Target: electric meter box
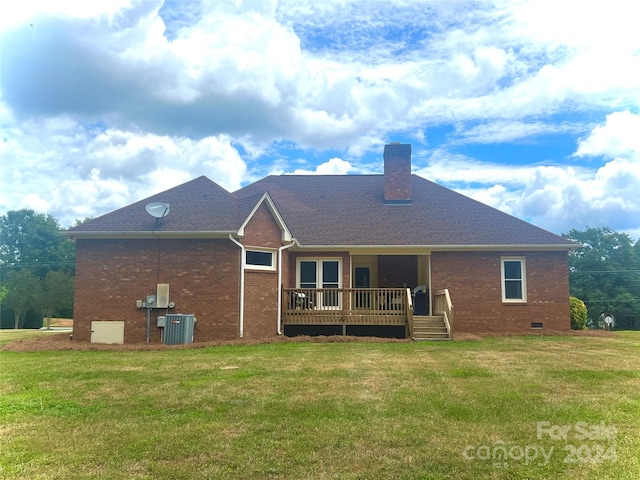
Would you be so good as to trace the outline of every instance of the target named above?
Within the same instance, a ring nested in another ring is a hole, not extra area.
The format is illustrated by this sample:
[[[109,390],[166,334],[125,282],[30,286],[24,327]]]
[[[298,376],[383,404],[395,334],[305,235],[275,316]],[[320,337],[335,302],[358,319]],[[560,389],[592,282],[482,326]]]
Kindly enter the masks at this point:
[[[164,344],[172,345],[177,344],[189,344],[193,342],[195,320],[195,316],[192,314],[165,314],[165,321],[163,341]]]

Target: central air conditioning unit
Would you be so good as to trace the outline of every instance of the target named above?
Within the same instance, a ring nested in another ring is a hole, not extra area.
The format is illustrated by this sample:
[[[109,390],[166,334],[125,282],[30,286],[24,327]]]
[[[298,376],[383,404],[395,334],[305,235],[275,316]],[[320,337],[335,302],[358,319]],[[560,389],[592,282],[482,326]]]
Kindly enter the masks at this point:
[[[165,314],[163,343],[168,345],[183,344],[189,344],[193,342],[194,330],[196,319],[193,314]]]

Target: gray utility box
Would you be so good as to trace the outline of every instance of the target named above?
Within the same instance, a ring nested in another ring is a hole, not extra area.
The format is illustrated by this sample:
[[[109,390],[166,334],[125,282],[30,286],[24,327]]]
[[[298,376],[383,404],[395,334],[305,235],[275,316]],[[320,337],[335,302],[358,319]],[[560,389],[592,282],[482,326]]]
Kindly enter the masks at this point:
[[[177,344],[188,344],[193,342],[195,318],[194,314],[165,314],[165,321],[163,343],[172,345]]]

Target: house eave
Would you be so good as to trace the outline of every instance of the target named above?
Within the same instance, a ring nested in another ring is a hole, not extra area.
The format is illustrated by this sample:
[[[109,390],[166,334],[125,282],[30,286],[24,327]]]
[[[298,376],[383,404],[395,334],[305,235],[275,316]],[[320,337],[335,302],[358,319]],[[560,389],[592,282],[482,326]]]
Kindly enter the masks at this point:
[[[351,255],[378,254],[429,254],[436,251],[511,251],[515,252],[520,251],[568,251],[580,248],[580,245],[546,244],[511,244],[489,245],[484,244],[474,245],[307,245],[298,243],[295,250],[332,251],[348,251]]]
[[[227,239],[229,235],[237,236],[237,231],[233,230],[227,231],[123,231],[101,232],[92,232],[88,231],[84,232],[64,231],[62,235],[67,236],[73,239],[126,239],[175,238],[187,239],[192,238],[207,238],[216,239],[223,238]]]

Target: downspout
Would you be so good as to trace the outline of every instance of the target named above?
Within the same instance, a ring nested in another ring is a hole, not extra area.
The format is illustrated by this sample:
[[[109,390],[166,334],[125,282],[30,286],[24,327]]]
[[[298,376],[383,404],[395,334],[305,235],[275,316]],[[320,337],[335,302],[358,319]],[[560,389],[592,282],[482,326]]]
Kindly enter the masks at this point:
[[[229,233],[229,239],[234,243],[240,247],[241,251],[241,259],[240,282],[240,300],[239,323],[239,337],[242,338],[243,337],[244,323],[244,301],[245,279],[245,261],[246,263],[245,249],[244,245],[239,242],[235,239]]]
[[[295,243],[295,239],[293,242],[287,245],[284,245],[278,248],[278,273],[277,277],[278,287],[277,318],[277,334],[282,336],[282,322],[281,318],[282,310],[282,252],[286,249],[291,248]]]

